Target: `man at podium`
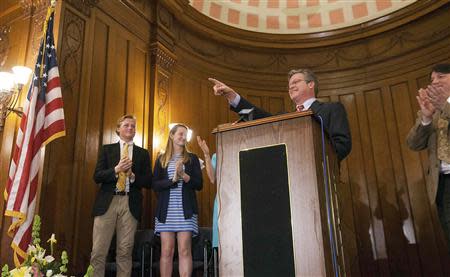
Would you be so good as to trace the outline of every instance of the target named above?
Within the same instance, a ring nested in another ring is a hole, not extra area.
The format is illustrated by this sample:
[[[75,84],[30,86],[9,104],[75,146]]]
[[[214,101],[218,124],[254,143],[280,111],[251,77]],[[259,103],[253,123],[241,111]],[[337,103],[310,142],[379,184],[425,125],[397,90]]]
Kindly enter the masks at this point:
[[[289,83],[288,90],[290,97],[295,103],[297,111],[305,111],[310,109],[317,118],[322,118],[325,131],[330,138],[334,150],[335,150],[340,161],[344,159],[350,152],[352,147],[350,130],[345,108],[340,102],[319,102],[316,98],[318,91],[318,81],[314,73],[308,69],[293,69],[288,74],[288,81]],[[253,119],[259,119],[273,115],[255,106],[237,93],[231,88],[225,84],[213,78],[209,78],[209,80],[214,83],[214,91],[215,95],[222,95],[228,100],[231,110],[238,112],[244,109],[253,109]]]

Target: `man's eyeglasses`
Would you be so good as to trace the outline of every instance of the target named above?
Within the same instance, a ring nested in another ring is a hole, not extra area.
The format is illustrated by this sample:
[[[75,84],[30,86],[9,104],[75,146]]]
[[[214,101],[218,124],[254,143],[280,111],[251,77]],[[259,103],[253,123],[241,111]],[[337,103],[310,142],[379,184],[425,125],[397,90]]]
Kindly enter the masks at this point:
[[[294,86],[303,81],[307,84],[312,81],[308,80],[298,79],[296,80],[291,82],[288,86],[288,90],[290,90],[290,88],[293,84]]]

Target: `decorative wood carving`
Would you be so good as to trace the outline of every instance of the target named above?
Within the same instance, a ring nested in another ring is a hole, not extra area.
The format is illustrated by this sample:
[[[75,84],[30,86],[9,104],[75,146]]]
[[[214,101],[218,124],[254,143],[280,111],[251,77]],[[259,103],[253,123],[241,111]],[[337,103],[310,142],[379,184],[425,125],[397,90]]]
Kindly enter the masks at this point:
[[[64,19],[63,28],[64,37],[61,44],[60,67],[62,77],[62,84],[66,93],[71,94],[79,92],[81,71],[82,48],[84,37],[85,21],[79,17],[74,13],[67,9]]]
[[[0,67],[2,67],[5,63],[7,59],[9,50],[9,35],[11,28],[10,26],[4,25],[5,26],[0,26]]]
[[[156,11],[156,22],[154,30],[155,37],[152,39],[163,45],[167,48],[173,51],[175,43],[175,34],[176,32],[174,24],[175,22],[174,15],[164,6],[157,2],[155,6]]]
[[[35,14],[40,12],[50,6],[50,0],[20,0],[19,2],[23,10],[23,14],[27,17],[28,16],[32,16]]]
[[[154,130],[153,132],[154,136],[158,137],[161,144],[167,138],[167,128],[169,121],[169,96],[171,77],[175,61],[175,56],[167,49],[162,44],[157,43],[152,46],[151,53],[151,65],[153,69],[152,71],[154,75],[152,82],[155,84],[154,113]]]
[[[158,9],[158,23],[163,26],[167,29],[169,30],[172,29],[173,20],[173,16],[167,9],[162,6],[159,6]]]
[[[152,65],[157,65],[164,70],[168,72],[172,72],[173,71],[173,67],[175,63],[175,57],[173,54],[169,54],[169,52],[157,46],[158,47],[154,47],[151,51],[152,59]]]
[[[161,72],[158,72],[157,77],[158,83],[157,96],[156,100],[157,104],[155,103],[157,105],[156,122],[154,131],[160,138],[164,138],[166,134],[166,129],[168,125],[168,120],[169,104],[168,106],[169,98],[169,76]]]
[[[38,53],[43,34],[43,28],[45,21],[47,13],[47,9],[39,9],[41,10],[36,10],[31,19],[33,23],[32,26],[32,31],[30,41],[30,48],[31,54],[28,58],[33,60],[28,64],[32,64],[34,63]]]
[[[88,17],[90,16],[91,12],[91,8],[96,7],[100,1],[101,0],[66,0],[69,4],[82,13]]]

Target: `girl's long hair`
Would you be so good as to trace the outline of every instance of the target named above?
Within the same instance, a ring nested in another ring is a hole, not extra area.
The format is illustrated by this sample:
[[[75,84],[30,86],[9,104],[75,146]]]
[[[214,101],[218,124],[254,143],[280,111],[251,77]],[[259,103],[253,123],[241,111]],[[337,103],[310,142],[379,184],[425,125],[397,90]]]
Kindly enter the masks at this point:
[[[177,125],[173,126],[169,133],[169,134],[165,150],[160,156],[159,159],[161,164],[163,168],[166,168],[174,153],[173,143],[173,139],[171,138],[176,132],[180,127],[187,129],[185,130],[189,130],[189,129],[186,125],[182,124],[175,124]],[[190,157],[189,157],[188,153],[190,153],[187,146],[187,141],[186,139],[186,143],[183,148],[182,154],[183,164],[185,164],[189,161]]]

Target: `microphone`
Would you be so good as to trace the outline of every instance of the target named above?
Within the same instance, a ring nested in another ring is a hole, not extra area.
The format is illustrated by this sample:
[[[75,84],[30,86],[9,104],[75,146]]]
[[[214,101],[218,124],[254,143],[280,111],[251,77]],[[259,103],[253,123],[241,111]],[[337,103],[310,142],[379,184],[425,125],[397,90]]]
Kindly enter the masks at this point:
[[[237,121],[232,124],[235,124],[244,121],[249,121],[253,120],[254,116],[254,114],[253,112],[255,108],[253,107],[254,108],[247,109],[243,109],[237,113],[241,116],[240,117]]]

